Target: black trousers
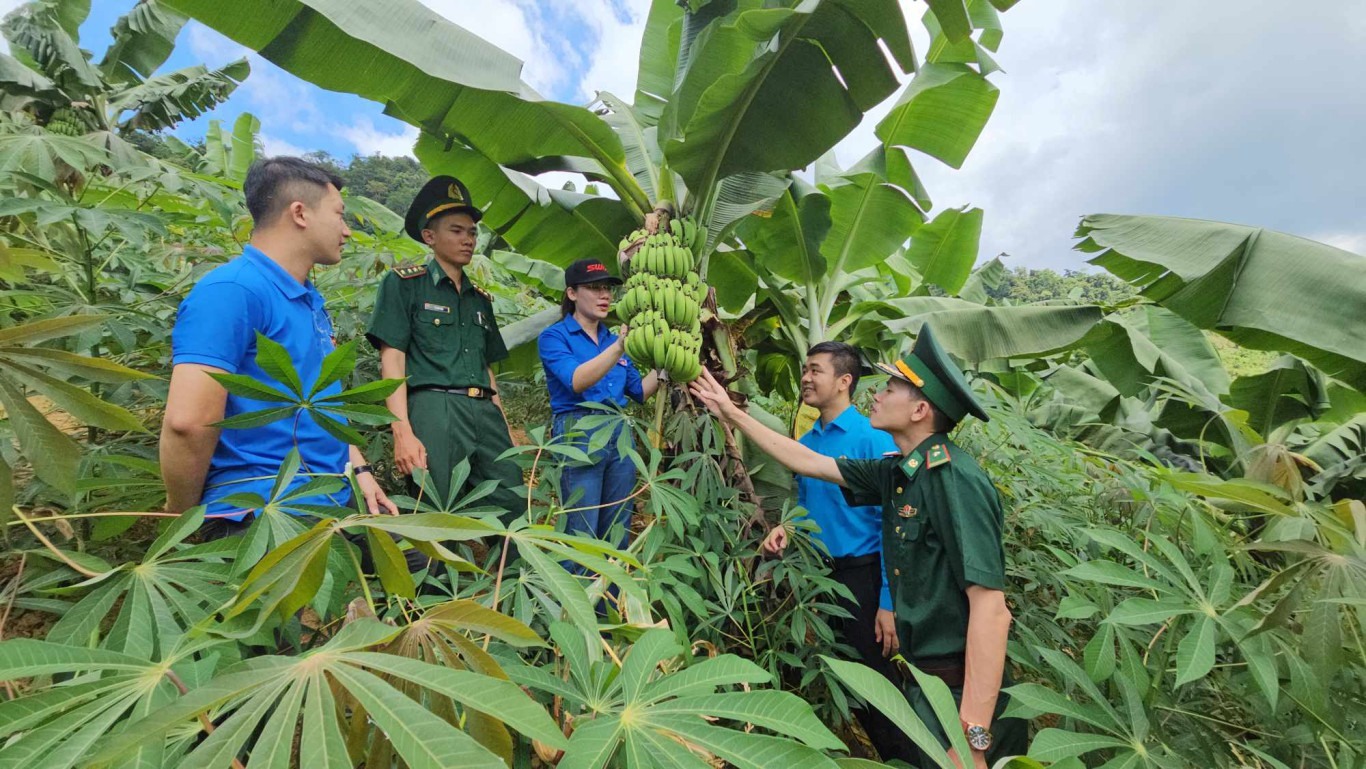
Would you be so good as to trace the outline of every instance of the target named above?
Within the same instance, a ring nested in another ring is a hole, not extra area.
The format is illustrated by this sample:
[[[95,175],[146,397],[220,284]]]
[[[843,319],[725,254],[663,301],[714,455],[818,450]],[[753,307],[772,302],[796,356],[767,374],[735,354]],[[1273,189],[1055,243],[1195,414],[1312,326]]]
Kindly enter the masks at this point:
[[[875,637],[875,624],[882,582],[882,568],[880,555],[875,554],[869,563],[841,569],[838,559],[835,563],[831,576],[846,587],[854,597],[853,602],[841,599],[840,604],[853,618],[840,620],[834,628],[838,639],[852,647],[857,653],[862,664],[879,672],[900,689],[899,682],[891,661],[882,655],[882,647]],[[902,730],[876,708],[862,707],[854,711],[883,762],[898,759],[910,763],[916,754],[914,745]]]

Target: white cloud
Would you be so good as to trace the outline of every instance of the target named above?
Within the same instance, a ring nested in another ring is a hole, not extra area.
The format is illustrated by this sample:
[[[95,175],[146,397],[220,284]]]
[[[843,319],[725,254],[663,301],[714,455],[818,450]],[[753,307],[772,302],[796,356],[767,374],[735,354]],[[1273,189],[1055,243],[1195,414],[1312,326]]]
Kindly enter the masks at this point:
[[[227,38],[220,33],[194,20],[190,20],[186,26],[186,39],[190,48],[196,59],[212,68],[221,66],[249,55],[249,49]]]
[[[252,73],[238,90],[245,96],[253,113],[259,117],[265,126],[274,126],[293,133],[304,134],[315,132],[329,125],[331,119],[324,115],[315,98],[315,87],[284,71],[254,53],[250,58]]]
[[[1310,238],[1361,256],[1366,257],[1366,231],[1357,231],[1355,232],[1337,232],[1321,233]]]
[[[568,172],[554,171],[538,174],[533,178],[546,189],[562,190],[566,182],[573,182],[575,192],[583,193],[587,180],[582,175]]]
[[[546,23],[542,6],[532,0],[421,0],[423,4],[465,29],[524,61],[522,78],[540,93],[554,93],[568,82],[569,66],[575,57],[580,55],[559,36],[552,25]]]
[[[996,59],[1006,70],[991,77],[1002,91],[995,113],[963,169],[956,171],[920,155],[915,164],[938,209],[970,204],[986,210],[981,256],[1010,252],[1016,265],[1082,270],[1085,256],[1071,250],[1078,217],[1097,212],[1162,214],[1229,221],[1302,234],[1358,231],[1358,203],[1366,193],[1366,154],[1357,151],[1359,126],[1366,122],[1366,103],[1343,95],[1355,92],[1350,73],[1366,68],[1366,7],[1345,3],[1312,4],[1289,16],[1269,0],[1217,0],[1196,4],[1123,4],[1052,0],[1021,4],[1002,16],[1006,39]],[[836,151],[843,164],[853,163],[875,145],[873,127],[895,101],[894,97],[874,111]],[[1306,41],[1313,41],[1313,56],[1296,56],[1291,67],[1283,56]],[[919,54],[926,52],[923,30],[913,24]]]
[[[595,47],[590,57],[590,62],[579,89],[584,102],[594,100],[596,91],[606,91],[628,102],[633,101],[637,78],[641,42],[651,3],[647,0],[627,0],[619,11],[611,0],[585,0],[575,7],[596,34]]]
[[[357,154],[365,156],[376,154],[387,156],[412,156],[412,151],[419,134],[418,129],[412,126],[400,124],[400,131],[396,133],[389,133],[377,128],[369,117],[357,116],[351,125],[339,128],[336,133],[355,147]]]
[[[310,151],[261,131],[258,135],[265,155],[271,157],[285,155],[300,157]]]
[[[0,18],[8,14],[15,9],[26,3],[26,0],[0,0]],[[0,36],[0,53],[9,53],[10,49],[8,41]]]

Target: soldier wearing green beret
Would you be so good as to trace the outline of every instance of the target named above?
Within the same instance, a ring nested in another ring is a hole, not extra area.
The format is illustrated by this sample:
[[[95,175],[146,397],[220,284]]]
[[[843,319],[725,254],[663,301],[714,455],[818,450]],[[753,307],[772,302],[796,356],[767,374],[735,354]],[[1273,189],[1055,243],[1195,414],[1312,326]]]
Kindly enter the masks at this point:
[[[1010,684],[1004,668],[1011,615],[1005,600],[1004,517],[997,491],[977,462],[947,436],[967,414],[988,420],[963,375],[924,325],[909,356],[877,367],[890,376],[886,388],[877,394],[870,415],[871,426],[891,433],[900,453],[879,459],[832,459],[762,426],[731,401],[726,392],[707,372],[689,388],[714,413],[734,425],[761,448],[797,474],[841,484],[851,505],[881,504],[883,512],[883,557],[893,603],[898,638],[903,656],[922,671],[943,679],[959,702],[962,727],[974,752],[968,765],[984,769],[997,758],[1025,753],[1027,738],[1025,721],[999,718],[1008,700],[999,691]],[[903,689],[912,707],[947,747],[948,741],[924,693],[910,676]],[[917,766],[932,765],[923,755]]]
[[[525,509],[521,472],[515,461],[497,458],[512,445],[491,365],[509,356],[495,320],[490,295],[473,284],[464,270],[472,261],[482,212],[472,204],[468,189],[452,176],[437,176],[420,189],[406,216],[406,234],[431,248],[432,258],[424,265],[395,267],[381,282],[366,337],[380,352],[382,377],[407,379],[386,402],[398,419],[392,424],[395,465],[406,476],[419,467],[428,470],[433,487],[415,490],[439,507],[449,497],[452,468],[468,457],[471,472],[464,486],[469,489],[490,478],[499,481],[495,492],[479,502],[508,509],[507,521]]]

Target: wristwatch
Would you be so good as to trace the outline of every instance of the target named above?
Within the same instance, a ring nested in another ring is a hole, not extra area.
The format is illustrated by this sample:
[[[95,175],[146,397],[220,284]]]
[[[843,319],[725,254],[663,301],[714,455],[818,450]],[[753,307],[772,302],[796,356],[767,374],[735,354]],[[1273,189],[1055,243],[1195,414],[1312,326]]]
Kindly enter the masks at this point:
[[[986,727],[978,724],[971,724],[964,722],[963,725],[964,733],[971,748],[977,751],[986,751],[991,747],[992,741],[992,736]]]
[[[373,474],[373,467],[368,464],[353,466],[353,475],[359,476],[361,474]]]

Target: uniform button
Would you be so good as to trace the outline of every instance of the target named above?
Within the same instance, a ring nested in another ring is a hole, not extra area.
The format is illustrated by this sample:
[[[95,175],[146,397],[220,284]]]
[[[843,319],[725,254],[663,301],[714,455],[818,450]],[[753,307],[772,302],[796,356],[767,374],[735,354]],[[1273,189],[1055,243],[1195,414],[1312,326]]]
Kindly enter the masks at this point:
[[[441,320],[440,318],[436,318],[435,320],[434,318],[434,325],[438,325],[437,326],[441,325]]]
[[[895,529],[895,533],[900,534],[902,530],[903,529],[899,526],[898,525]]]
[[[903,492],[903,487],[898,486],[895,491],[899,494]]]
[[[893,574],[894,572],[894,576],[900,576],[901,573],[899,569],[894,569]]]

